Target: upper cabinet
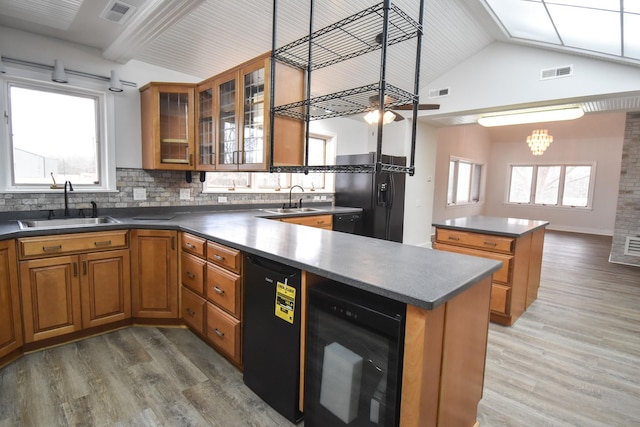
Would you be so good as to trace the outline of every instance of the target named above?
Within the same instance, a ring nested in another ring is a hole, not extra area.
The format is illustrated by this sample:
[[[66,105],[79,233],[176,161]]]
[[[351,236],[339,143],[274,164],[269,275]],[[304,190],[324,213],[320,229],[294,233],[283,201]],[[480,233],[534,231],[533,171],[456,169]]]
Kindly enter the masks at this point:
[[[148,169],[168,169],[210,171],[221,170],[244,171],[269,171],[270,103],[271,84],[270,77],[270,52],[194,85],[163,83],[150,83],[141,89],[143,146],[143,168]],[[303,165],[305,121],[295,118],[277,116],[274,121],[274,146],[273,157],[275,166],[294,166]],[[304,98],[304,70],[277,62],[274,104],[279,105],[299,101]],[[165,105],[163,111],[163,101],[172,105]]]
[[[142,153],[143,169],[186,170],[195,170],[194,154],[195,142],[194,116],[195,110],[195,84],[167,83],[160,83],[152,82],[140,88],[141,96]]]

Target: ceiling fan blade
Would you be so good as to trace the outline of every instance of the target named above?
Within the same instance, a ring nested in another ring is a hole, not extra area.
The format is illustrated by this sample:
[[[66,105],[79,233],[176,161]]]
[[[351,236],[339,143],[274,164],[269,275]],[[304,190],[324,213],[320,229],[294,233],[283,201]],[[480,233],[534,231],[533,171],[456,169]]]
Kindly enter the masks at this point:
[[[395,117],[394,118],[394,122],[398,122],[404,120],[404,117],[401,115],[397,113],[394,113]]]
[[[421,110],[436,110],[440,108],[440,104],[418,104],[418,109]],[[394,110],[412,110],[414,105],[410,104],[406,104],[399,106],[393,107]]]

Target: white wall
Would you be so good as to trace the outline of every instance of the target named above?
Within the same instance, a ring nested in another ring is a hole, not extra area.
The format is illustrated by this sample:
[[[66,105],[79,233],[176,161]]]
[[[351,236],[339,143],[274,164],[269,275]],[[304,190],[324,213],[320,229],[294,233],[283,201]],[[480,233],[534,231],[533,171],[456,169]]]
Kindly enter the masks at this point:
[[[126,64],[121,64],[109,61],[103,58],[98,50],[0,26],[0,51],[2,56],[44,64],[53,65],[55,59],[63,60],[64,68],[108,77],[112,69],[117,70],[121,79],[136,83],[138,88],[125,86],[123,92],[113,95],[115,110],[116,166],[127,168],[142,168],[141,153],[140,98],[138,89],[150,81],[187,82],[199,82],[198,78],[137,61],[131,61]],[[7,63],[7,76],[24,76],[25,72],[33,73],[33,69],[26,69]],[[68,85],[82,86],[88,79],[70,75]],[[40,70],[43,79],[50,79],[50,71]],[[96,80],[89,80],[93,85]]]
[[[542,156],[532,156],[525,140],[532,130],[541,126],[536,124],[490,128],[489,133],[492,141],[490,165],[487,183],[487,194],[485,214],[493,216],[513,217],[546,220],[550,222],[549,229],[595,234],[612,235],[614,228],[626,113],[603,113],[586,115],[582,118],[574,121],[549,123],[543,124],[555,140]],[[588,210],[573,208],[551,208],[513,205],[505,203],[506,194],[508,187],[508,172],[510,164],[557,164],[571,162],[596,163],[596,169],[593,208]]]
[[[490,169],[491,143],[489,134],[485,128],[476,125],[461,126],[442,128],[437,131],[437,145],[434,200],[433,219],[436,223],[446,219],[483,214],[487,196],[494,189],[489,185],[485,185],[481,190],[480,203],[455,206],[447,206],[447,194],[449,163],[451,156],[483,165],[484,182],[486,183],[487,170]]]
[[[426,114],[432,116],[455,112],[468,112],[481,109],[502,109],[506,106],[536,102],[542,102],[546,104],[553,100],[560,100],[625,92],[640,91],[640,75],[638,68],[599,60],[540,49],[496,42],[459,64],[447,73],[423,87],[421,93],[421,100],[427,100],[427,94],[430,89],[450,88],[450,95],[436,99],[441,106],[439,110]],[[573,76],[546,80],[540,81],[540,70],[567,65],[573,65]]]

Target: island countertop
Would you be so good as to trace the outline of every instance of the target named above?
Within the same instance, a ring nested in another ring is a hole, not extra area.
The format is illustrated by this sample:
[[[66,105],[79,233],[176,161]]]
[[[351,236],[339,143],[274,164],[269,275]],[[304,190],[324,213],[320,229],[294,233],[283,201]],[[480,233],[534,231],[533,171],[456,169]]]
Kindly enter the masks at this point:
[[[500,268],[500,262],[482,258],[439,251],[361,236],[270,220],[273,216],[259,209],[246,209],[234,211],[178,212],[163,216],[114,216],[120,223],[51,230],[20,230],[15,221],[0,221],[0,240],[43,235],[119,229],[170,229],[188,232],[225,245],[295,267],[314,274],[419,307],[430,310],[449,300]],[[344,212],[339,207],[325,210],[326,214]]]
[[[532,232],[541,227],[545,227],[550,223],[546,221],[504,217],[480,216],[468,216],[445,220],[440,222],[434,222],[433,226],[437,228],[476,232],[511,237],[519,237]]]

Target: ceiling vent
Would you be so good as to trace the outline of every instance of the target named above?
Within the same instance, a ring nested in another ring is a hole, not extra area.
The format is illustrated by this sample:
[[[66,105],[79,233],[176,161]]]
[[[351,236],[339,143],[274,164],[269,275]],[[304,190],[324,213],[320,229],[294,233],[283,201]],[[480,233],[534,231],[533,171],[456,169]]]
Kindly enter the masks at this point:
[[[626,241],[624,253],[626,255],[636,256],[640,256],[640,236],[632,236],[626,238]]]
[[[136,11],[136,7],[123,2],[118,0],[111,0],[100,16],[102,18],[115,23],[122,24]]]
[[[450,92],[450,88],[444,88],[440,89],[436,89],[430,90],[428,94],[428,98],[437,98],[441,97],[448,96]]]
[[[568,66],[546,69],[541,70],[540,76],[540,80],[544,80],[563,77],[568,77],[572,75],[573,69],[573,65],[568,65]]]

